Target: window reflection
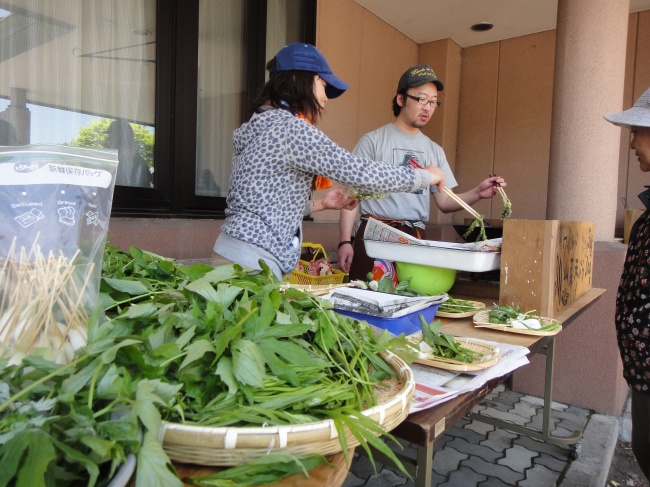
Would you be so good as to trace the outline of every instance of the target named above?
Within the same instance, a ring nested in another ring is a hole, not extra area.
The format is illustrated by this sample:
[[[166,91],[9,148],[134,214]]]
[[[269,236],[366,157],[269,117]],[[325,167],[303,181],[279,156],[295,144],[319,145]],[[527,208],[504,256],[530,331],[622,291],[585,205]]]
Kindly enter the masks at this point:
[[[0,122],[0,142],[12,145],[43,144],[74,145],[108,149],[106,126],[113,120],[129,121],[119,132],[125,132],[123,147],[112,147],[124,153],[126,162],[122,165],[121,173],[129,173],[116,183],[127,186],[150,187],[152,179],[155,95],[156,0],[85,0],[81,2],[36,2],[28,0],[3,1],[3,8],[10,14],[0,19],[0,119],[13,127],[13,132]],[[145,130],[146,145],[139,142],[139,129]]]

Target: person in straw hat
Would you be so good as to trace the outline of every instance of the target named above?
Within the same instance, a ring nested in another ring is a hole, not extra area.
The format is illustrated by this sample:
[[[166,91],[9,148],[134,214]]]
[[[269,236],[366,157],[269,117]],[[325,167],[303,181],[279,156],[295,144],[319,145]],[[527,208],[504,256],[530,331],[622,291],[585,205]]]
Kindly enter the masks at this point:
[[[650,189],[646,189],[639,196],[646,209],[631,229],[626,257],[617,295],[615,319],[618,343],[623,365],[624,376],[632,391],[632,449],[640,466],[646,477],[650,479]],[[650,87],[640,97],[632,108],[619,113],[605,115],[605,119],[615,125],[631,129],[632,137],[630,147],[634,150],[639,162],[641,171],[650,173]]]

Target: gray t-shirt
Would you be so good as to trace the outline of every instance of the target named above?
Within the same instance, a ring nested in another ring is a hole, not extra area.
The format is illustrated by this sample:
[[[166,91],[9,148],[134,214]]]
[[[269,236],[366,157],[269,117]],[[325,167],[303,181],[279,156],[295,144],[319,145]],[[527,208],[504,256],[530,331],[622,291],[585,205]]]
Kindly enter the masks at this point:
[[[362,136],[354,149],[353,154],[369,159],[382,161],[399,166],[424,167],[435,164],[445,173],[446,185],[449,189],[458,185],[446,159],[443,149],[423,133],[411,134],[403,133],[390,123]],[[363,200],[360,204],[360,211],[361,215],[367,214],[385,218],[401,220],[408,220],[421,223],[416,225],[423,228],[429,218],[430,198],[427,190],[418,190],[408,193],[389,193],[386,198],[371,200]],[[430,192],[437,192],[437,187],[431,184]]]

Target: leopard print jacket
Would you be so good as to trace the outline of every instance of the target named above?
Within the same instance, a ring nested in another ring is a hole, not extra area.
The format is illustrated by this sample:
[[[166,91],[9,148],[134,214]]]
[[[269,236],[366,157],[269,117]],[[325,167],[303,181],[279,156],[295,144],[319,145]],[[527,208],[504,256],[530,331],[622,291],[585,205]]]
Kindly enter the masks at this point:
[[[429,176],[421,170],[395,166],[358,157],[334,143],[322,131],[283,109],[271,109],[253,115],[251,119],[235,131],[233,137],[234,150],[232,174],[227,199],[226,220],[220,229],[229,236],[264,248],[276,257],[285,273],[292,272],[299,259],[299,246],[295,247],[295,236],[302,243],[301,224],[305,207],[309,199],[313,175],[324,176],[364,193],[382,193],[412,191],[427,187]]]

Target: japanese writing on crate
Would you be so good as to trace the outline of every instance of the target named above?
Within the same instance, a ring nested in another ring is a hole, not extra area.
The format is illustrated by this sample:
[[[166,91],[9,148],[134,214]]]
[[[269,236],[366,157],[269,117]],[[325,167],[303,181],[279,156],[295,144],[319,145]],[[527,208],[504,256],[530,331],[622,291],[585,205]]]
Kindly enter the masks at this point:
[[[593,266],[593,253],[594,241],[593,226],[587,225],[574,226],[570,224],[560,225],[559,242],[556,257],[556,268],[554,296],[555,308],[563,308],[586,292],[591,285]]]

